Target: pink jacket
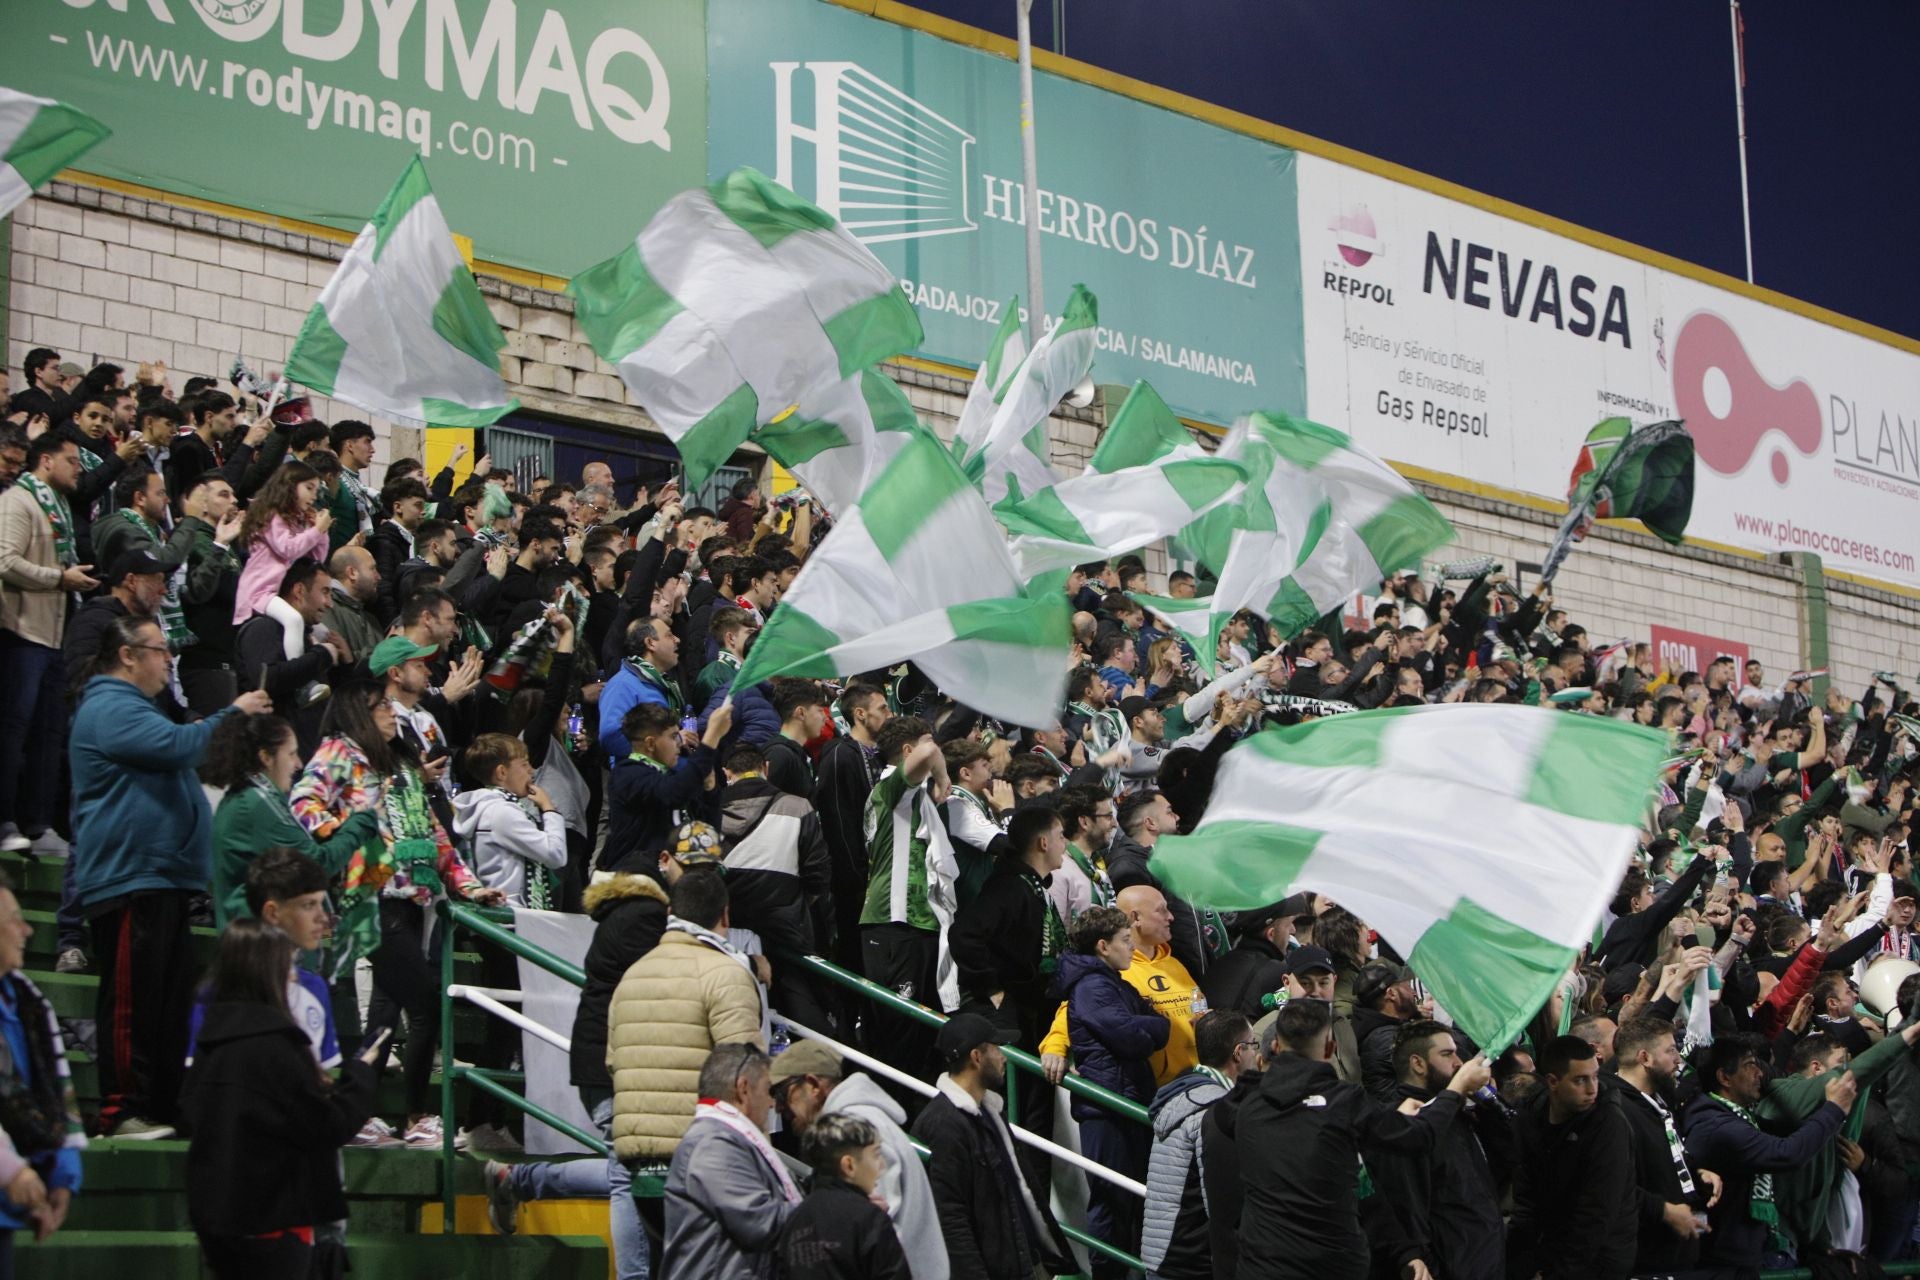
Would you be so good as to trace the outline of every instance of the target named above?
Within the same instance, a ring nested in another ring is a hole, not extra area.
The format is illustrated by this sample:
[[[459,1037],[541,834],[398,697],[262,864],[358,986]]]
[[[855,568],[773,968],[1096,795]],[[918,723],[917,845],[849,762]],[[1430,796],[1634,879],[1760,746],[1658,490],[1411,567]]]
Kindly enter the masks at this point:
[[[328,532],[314,527],[296,528],[276,515],[263,532],[247,547],[247,556],[237,584],[233,622],[237,626],[262,610],[268,600],[276,595],[287,569],[302,557],[324,562],[329,544]]]

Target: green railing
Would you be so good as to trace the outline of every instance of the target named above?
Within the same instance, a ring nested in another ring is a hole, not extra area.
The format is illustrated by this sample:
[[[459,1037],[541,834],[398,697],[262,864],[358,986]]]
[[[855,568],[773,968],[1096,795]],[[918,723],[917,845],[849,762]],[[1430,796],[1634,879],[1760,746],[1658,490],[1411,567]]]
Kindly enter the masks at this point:
[[[456,1147],[455,1087],[461,1080],[603,1155],[611,1150],[605,1140],[566,1121],[507,1086],[517,1073],[456,1064],[454,1057],[454,938],[462,929],[576,986],[584,986],[584,970],[522,939],[509,928],[513,912],[444,901],[437,908],[449,934],[443,947],[441,967],[441,1018],[443,1158],[443,1233],[454,1232]],[[791,964],[923,1024],[938,1027],[947,1017],[817,956],[782,953],[772,958],[778,963]],[[1069,1073],[1059,1086],[1095,1105],[1144,1124],[1150,1122],[1146,1107]],[[1012,1046],[1002,1050],[1015,1071],[1007,1073],[1005,1091],[1008,1122],[1017,1127],[1018,1071],[1045,1078],[1039,1058]],[[1063,1221],[1060,1230],[1083,1247],[1143,1271],[1141,1259]],[[633,1183],[637,1196],[645,1185],[652,1195],[659,1195],[658,1180],[636,1177]],[[913,1143],[924,1159],[929,1153],[921,1143]]]

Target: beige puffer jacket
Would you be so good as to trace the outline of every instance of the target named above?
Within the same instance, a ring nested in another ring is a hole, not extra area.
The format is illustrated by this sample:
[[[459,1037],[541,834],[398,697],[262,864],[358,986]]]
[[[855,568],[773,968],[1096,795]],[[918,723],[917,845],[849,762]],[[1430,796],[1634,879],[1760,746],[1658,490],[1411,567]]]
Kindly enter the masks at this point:
[[[757,981],[739,961],[686,932],[669,930],[656,948],[630,966],[614,993],[608,1019],[608,1063],[615,1091],[612,1133],[617,1156],[624,1161],[669,1159],[694,1117],[699,1071],[714,1045],[750,1041],[765,1049],[761,1034],[762,995]]]

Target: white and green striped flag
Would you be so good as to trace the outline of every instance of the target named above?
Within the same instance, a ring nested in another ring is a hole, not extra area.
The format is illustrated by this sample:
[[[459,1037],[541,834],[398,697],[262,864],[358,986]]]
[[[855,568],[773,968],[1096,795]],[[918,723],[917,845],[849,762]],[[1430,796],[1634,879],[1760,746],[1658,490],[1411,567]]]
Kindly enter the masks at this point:
[[[985,359],[978,368],[957,421],[951,448],[956,459],[965,465],[970,457],[978,457],[1002,397],[1028,353],[1020,319],[1019,296],[1015,295],[1006,303]],[[968,472],[978,482],[979,475],[977,471]]]
[[[1149,383],[1142,381],[1136,383],[1109,422],[1089,461],[1089,470],[1113,472],[1167,458],[1182,459],[1215,457],[1202,448]]]
[[[111,135],[104,124],[66,104],[0,87],[0,217],[7,215],[92,147]]]
[[[826,385],[803,398],[793,413],[754,431],[749,439],[792,472],[829,513],[837,517],[858,501],[867,484],[913,435],[926,433],[903,390],[878,369],[869,369],[850,379]]]
[[[1295,636],[1357,592],[1375,589],[1387,573],[1413,563],[1453,538],[1452,527],[1433,505],[1388,466],[1338,430],[1284,415],[1260,413],[1238,422],[1217,455],[1241,461],[1249,471],[1245,501],[1204,516],[1182,534],[1204,562],[1218,570],[1219,582],[1211,596],[1207,630],[1187,633],[1202,664],[1211,672],[1219,630],[1237,611],[1248,607],[1276,624],[1284,637]]]
[[[499,371],[499,353],[506,342],[459,250],[429,184],[422,159],[415,157],[349,249],[308,315],[287,359],[287,379],[360,407],[416,424],[484,428],[518,407]]]
[[[1022,577],[1029,580],[1048,572],[1131,551],[1177,532],[1206,512],[1243,496],[1247,477],[1246,467],[1234,460],[1210,457],[1188,438],[1190,452],[1157,433],[1151,439],[1136,439],[1134,429],[1123,422],[1124,406],[1107,436],[1124,427],[1128,434],[1103,455],[1109,439],[1103,438],[1086,471],[1018,502],[1002,502],[994,512],[1012,535],[1010,545]],[[1154,394],[1143,382],[1128,399]]]
[[[910,659],[942,690],[985,715],[1026,726],[1052,724],[1064,693],[1072,641],[1069,604],[1058,590],[1026,595],[990,510],[936,436],[915,432],[871,482],[858,505],[844,513],[810,556],[750,649],[735,682],[743,685],[782,675],[829,678],[860,674]]]
[[[1075,285],[1061,320],[1039,338],[998,393],[994,413],[979,447],[968,455],[963,464],[970,476],[976,476],[990,504],[1011,497],[1017,502],[1059,482],[1051,465],[1047,423],[1052,410],[1089,372],[1093,360],[1098,311],[1096,298],[1082,285]]]
[[[1586,945],[1630,861],[1668,743],[1658,732],[1608,718],[1560,715],[1544,709],[1485,704],[1413,707],[1352,714],[1264,731],[1224,755],[1206,812],[1190,836],[1163,838],[1154,851],[1154,872],[1172,891],[1198,906],[1248,910],[1303,890],[1324,893],[1363,919],[1402,954],[1451,1017],[1492,1054],[1512,1043]]]
[[[917,315],[888,269],[832,217],[755,170],[741,167],[707,188],[685,192],[666,203],[624,252],[577,275],[569,286],[580,323],[599,356],[616,366],[625,382],[681,453],[691,494],[755,431],[827,388],[920,343],[923,335]]]

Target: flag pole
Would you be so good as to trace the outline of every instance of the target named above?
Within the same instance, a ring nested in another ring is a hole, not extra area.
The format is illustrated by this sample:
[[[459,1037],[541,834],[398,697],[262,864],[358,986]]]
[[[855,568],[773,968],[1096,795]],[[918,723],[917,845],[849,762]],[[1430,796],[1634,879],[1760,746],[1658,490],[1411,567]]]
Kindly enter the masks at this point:
[[[1029,346],[1036,342],[1044,330],[1045,308],[1042,277],[1033,81],[1031,23],[1030,19],[1032,0],[1017,0],[1018,65],[1021,100],[1020,126],[1023,156],[1023,218],[1026,236]]]
[[[1743,22],[1740,10],[1740,0],[1729,0],[1731,29],[1734,57],[1736,114],[1743,227],[1745,249],[1746,279],[1750,284],[1754,282],[1753,245],[1751,226],[1746,124],[1744,102],[1744,67]]]

